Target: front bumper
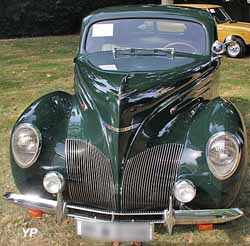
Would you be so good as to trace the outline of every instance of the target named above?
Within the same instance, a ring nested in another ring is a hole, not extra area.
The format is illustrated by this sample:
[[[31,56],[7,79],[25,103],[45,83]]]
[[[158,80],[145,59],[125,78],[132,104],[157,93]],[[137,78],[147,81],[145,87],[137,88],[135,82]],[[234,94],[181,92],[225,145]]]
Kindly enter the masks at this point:
[[[242,217],[243,213],[240,209],[236,208],[222,209],[198,210],[174,210],[172,204],[172,199],[170,196],[169,208],[163,211],[123,212],[108,211],[88,208],[77,205],[68,204],[62,200],[62,196],[57,195],[57,200],[50,200],[30,195],[26,195],[11,193],[6,193],[3,198],[13,203],[26,208],[40,210],[47,213],[55,214],[59,223],[61,222],[64,216],[72,217],[77,220],[93,222],[114,222],[118,223],[120,222],[133,223],[140,222],[154,224],[163,224],[167,225],[169,233],[171,234],[174,225],[208,224],[216,224],[228,222]]]

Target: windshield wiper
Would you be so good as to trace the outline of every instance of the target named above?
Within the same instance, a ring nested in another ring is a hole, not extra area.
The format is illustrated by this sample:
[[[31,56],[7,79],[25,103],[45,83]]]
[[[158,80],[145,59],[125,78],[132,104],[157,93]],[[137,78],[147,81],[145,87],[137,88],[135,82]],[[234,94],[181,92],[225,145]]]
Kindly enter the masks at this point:
[[[146,48],[114,48],[113,51],[113,55],[115,59],[119,57],[120,56],[165,56],[169,58],[173,59],[175,51],[175,49],[173,48],[152,48],[154,49]]]

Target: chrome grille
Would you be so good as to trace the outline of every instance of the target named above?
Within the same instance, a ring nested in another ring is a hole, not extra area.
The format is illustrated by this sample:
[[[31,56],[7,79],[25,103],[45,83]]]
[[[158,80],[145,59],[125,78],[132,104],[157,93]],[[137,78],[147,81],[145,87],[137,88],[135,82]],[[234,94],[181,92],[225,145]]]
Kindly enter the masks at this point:
[[[87,143],[82,140],[76,139],[67,139],[65,143],[65,154],[67,174],[68,177],[67,188],[70,200],[83,204],[87,206],[99,206],[106,207],[112,209],[116,209],[115,197],[114,182],[112,172],[111,161],[104,156],[97,148],[92,145]]]
[[[159,145],[146,150],[129,159],[125,167],[122,182],[121,205],[121,210],[156,209],[166,209],[168,206],[169,197],[172,193],[173,187],[176,180],[180,160],[183,149],[183,145],[179,144],[166,144],[164,145]]]

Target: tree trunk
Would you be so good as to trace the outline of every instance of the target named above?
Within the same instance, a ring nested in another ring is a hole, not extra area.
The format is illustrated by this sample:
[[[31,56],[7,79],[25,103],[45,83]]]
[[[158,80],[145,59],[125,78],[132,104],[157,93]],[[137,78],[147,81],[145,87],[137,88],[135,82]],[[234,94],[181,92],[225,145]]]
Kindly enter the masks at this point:
[[[161,0],[161,4],[163,5],[172,4],[174,3],[174,0]]]

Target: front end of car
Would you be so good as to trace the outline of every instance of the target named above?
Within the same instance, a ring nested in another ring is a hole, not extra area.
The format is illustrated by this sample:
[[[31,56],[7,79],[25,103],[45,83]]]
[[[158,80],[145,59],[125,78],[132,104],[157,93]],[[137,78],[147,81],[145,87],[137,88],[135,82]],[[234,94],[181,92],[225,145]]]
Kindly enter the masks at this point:
[[[237,110],[230,102],[221,98],[217,98],[208,102],[196,103],[188,111],[184,110],[175,114],[171,120],[164,122],[165,116],[169,110],[163,110],[160,124],[158,116],[146,123],[141,130],[135,129],[120,133],[107,128],[112,147],[115,140],[112,136],[119,136],[119,140],[125,144],[127,136],[132,131],[137,132],[137,138],[129,144],[133,153],[120,167],[98,148],[96,144],[86,141],[87,136],[83,136],[82,125],[89,109],[82,111],[79,97],[71,106],[71,117],[68,121],[67,129],[72,132],[62,142],[58,141],[53,145],[54,155],[44,153],[48,140],[46,135],[39,124],[28,122],[17,124],[12,133],[11,144],[12,168],[16,183],[22,194],[6,193],[4,198],[13,203],[31,210],[54,214],[59,225],[67,217],[73,217],[76,222],[77,234],[87,237],[109,241],[148,241],[153,239],[154,224],[165,224],[171,234],[175,225],[199,224],[212,224],[223,223],[240,218],[244,213],[238,208],[231,207],[240,191],[246,170],[246,139],[244,125]],[[119,156],[120,148],[111,155]],[[94,129],[88,131],[101,131],[96,125]],[[44,163],[45,158],[51,160],[50,164]]]
[[[109,241],[149,241],[153,239],[154,225],[164,224],[171,235],[174,225],[211,224],[223,223],[240,218],[244,213],[238,208],[234,208],[233,204],[240,192],[246,171],[247,143],[245,126],[239,112],[231,102],[217,96],[217,83],[216,78],[220,61],[215,57],[211,58],[210,49],[215,37],[215,22],[205,10],[198,15],[196,11],[172,7],[164,8],[163,14],[157,7],[140,8],[140,16],[147,19],[149,14],[153,17],[137,24],[140,31],[144,32],[146,28],[159,27],[159,31],[170,32],[173,36],[173,29],[163,23],[151,25],[152,18],[162,14],[161,18],[165,19],[165,12],[169,9],[169,19],[182,19],[172,26],[179,27],[177,35],[195,25],[204,38],[198,37],[198,41],[203,40],[205,44],[199,48],[207,48],[207,54],[198,50],[192,45],[184,44],[184,51],[177,52],[172,48],[154,50],[142,49],[122,49],[111,52],[107,51],[84,55],[79,53],[75,60],[75,95],[62,92],[55,92],[40,98],[27,108],[18,119],[11,134],[10,149],[11,168],[16,185],[20,193],[7,192],[3,197],[8,201],[30,210],[54,214],[59,225],[67,216],[76,220],[76,230],[78,235]],[[92,39],[105,35],[97,25],[92,32]],[[136,11],[119,12],[119,17],[123,15],[130,21]],[[101,18],[115,17],[113,8],[111,13],[101,14]],[[107,22],[103,23],[112,34],[115,29]],[[101,63],[108,60],[117,65],[105,64],[106,71]],[[159,70],[147,70],[158,65]],[[130,71],[131,67],[135,67],[141,71]],[[119,66],[125,68],[125,72],[119,70]],[[192,54],[191,50],[197,50],[197,54]],[[88,26],[92,22],[87,18]],[[202,30],[203,26],[207,26],[207,30]],[[146,16],[144,11],[151,11]],[[209,32],[211,37],[207,38]]]

